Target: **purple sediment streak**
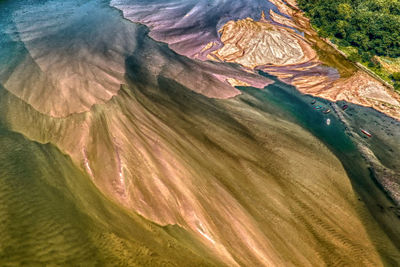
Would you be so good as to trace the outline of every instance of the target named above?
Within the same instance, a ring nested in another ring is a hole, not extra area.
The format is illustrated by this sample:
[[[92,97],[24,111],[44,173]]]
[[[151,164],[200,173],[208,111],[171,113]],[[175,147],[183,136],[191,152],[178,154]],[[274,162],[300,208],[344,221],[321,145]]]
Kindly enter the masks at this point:
[[[204,53],[200,53],[203,48],[210,42],[215,42],[220,45],[218,31],[220,27],[230,20],[242,19],[248,17],[259,20],[263,10],[267,15],[270,9],[279,14],[281,14],[273,4],[266,0],[239,0],[231,1],[219,0],[211,1],[207,0],[191,1],[181,1],[175,0],[146,2],[134,0],[112,0],[111,5],[121,10],[126,18],[132,21],[144,24],[151,29],[150,36],[158,41],[168,43],[173,50],[178,53],[190,57],[196,57],[203,60],[205,59]]]

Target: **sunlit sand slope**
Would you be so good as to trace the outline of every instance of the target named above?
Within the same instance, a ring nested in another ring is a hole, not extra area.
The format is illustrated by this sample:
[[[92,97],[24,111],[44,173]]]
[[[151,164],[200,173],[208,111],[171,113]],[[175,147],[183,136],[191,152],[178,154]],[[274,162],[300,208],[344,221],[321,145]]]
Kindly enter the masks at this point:
[[[261,66],[268,65],[277,66],[294,65],[298,65],[309,62],[316,59],[317,55],[306,41],[300,35],[296,34],[293,30],[268,23],[264,16],[261,21],[255,21],[249,18],[236,21],[228,21],[220,30],[221,40],[225,46],[213,52],[210,56],[214,56],[222,61],[235,62],[251,69]]]

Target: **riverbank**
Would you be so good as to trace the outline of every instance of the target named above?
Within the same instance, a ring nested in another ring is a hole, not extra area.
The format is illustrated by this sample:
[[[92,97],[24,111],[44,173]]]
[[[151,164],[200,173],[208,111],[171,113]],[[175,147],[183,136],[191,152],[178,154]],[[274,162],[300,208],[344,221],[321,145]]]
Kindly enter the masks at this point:
[[[306,0],[297,0],[297,5],[310,20],[319,35],[330,40],[344,55],[357,65],[373,75],[379,77],[384,83],[398,91],[400,90],[400,84],[396,78],[396,73],[400,71],[400,47],[398,41],[400,37],[400,16],[398,10],[400,10],[400,3],[396,1],[380,1],[376,0],[364,1],[354,1],[346,0],[342,1],[328,0],[323,1],[319,0],[311,2]]]
[[[278,0],[273,0],[280,14],[270,9],[268,18],[262,13],[261,19],[257,21],[250,19],[231,21],[227,22],[220,30],[220,40],[223,45],[209,54],[209,59],[227,62],[233,62],[251,70],[262,70],[278,77],[284,82],[295,86],[300,92],[328,99],[335,102],[342,100],[367,107],[371,107],[387,115],[400,120],[400,96],[388,84],[362,65],[351,62],[346,55],[330,42],[320,37],[314,29],[302,11],[292,4]],[[271,52],[265,48],[265,43],[273,43],[268,46]]]
[[[382,84],[395,92],[396,92],[394,86],[385,80],[376,73],[370,69],[359,62],[354,62],[355,65],[361,70],[362,70],[371,76],[375,79],[381,82]],[[335,44],[327,38],[322,38],[322,39],[339,53],[343,56],[350,61],[349,56]]]

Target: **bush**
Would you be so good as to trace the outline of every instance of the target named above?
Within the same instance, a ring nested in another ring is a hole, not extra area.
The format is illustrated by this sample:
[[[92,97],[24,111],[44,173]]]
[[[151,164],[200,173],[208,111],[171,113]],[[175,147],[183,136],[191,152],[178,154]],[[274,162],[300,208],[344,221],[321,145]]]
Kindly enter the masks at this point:
[[[396,72],[390,75],[390,77],[391,79],[397,82],[398,81],[400,81],[400,72]]]
[[[357,52],[353,52],[353,54],[352,52],[348,58],[350,61],[355,62],[360,61],[361,59],[361,58],[358,54]]]
[[[395,90],[400,91],[400,82],[395,82],[394,85]]]

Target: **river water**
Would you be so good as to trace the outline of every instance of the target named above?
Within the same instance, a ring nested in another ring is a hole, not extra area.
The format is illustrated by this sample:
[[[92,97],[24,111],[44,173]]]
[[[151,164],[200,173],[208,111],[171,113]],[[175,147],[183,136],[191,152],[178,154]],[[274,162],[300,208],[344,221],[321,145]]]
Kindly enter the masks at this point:
[[[352,136],[357,134],[363,138],[370,148],[382,163],[393,170],[399,175],[398,168],[398,163],[400,152],[400,122],[370,108],[363,107],[340,101],[336,104],[342,106],[348,104],[349,108],[345,111],[347,117],[356,133],[349,133],[346,126],[340,119],[331,107],[331,101],[302,94],[294,87],[283,83],[272,76],[262,72],[260,73],[276,82],[261,91],[254,88],[242,88],[243,92],[251,95],[261,100],[262,106],[258,105],[257,107],[275,115],[297,123],[309,131],[328,146],[341,161],[351,179],[354,189],[360,196],[360,200],[365,202],[374,216],[390,234],[397,245],[400,240],[400,219],[398,210],[392,200],[386,196],[385,192],[373,176],[365,159],[357,148],[356,140]],[[359,131],[366,128],[374,136],[368,139]],[[323,110],[329,108],[333,111],[324,115]],[[319,110],[314,109],[318,104],[324,107]],[[330,126],[325,122],[330,118]],[[316,100],[315,104],[311,103]]]

